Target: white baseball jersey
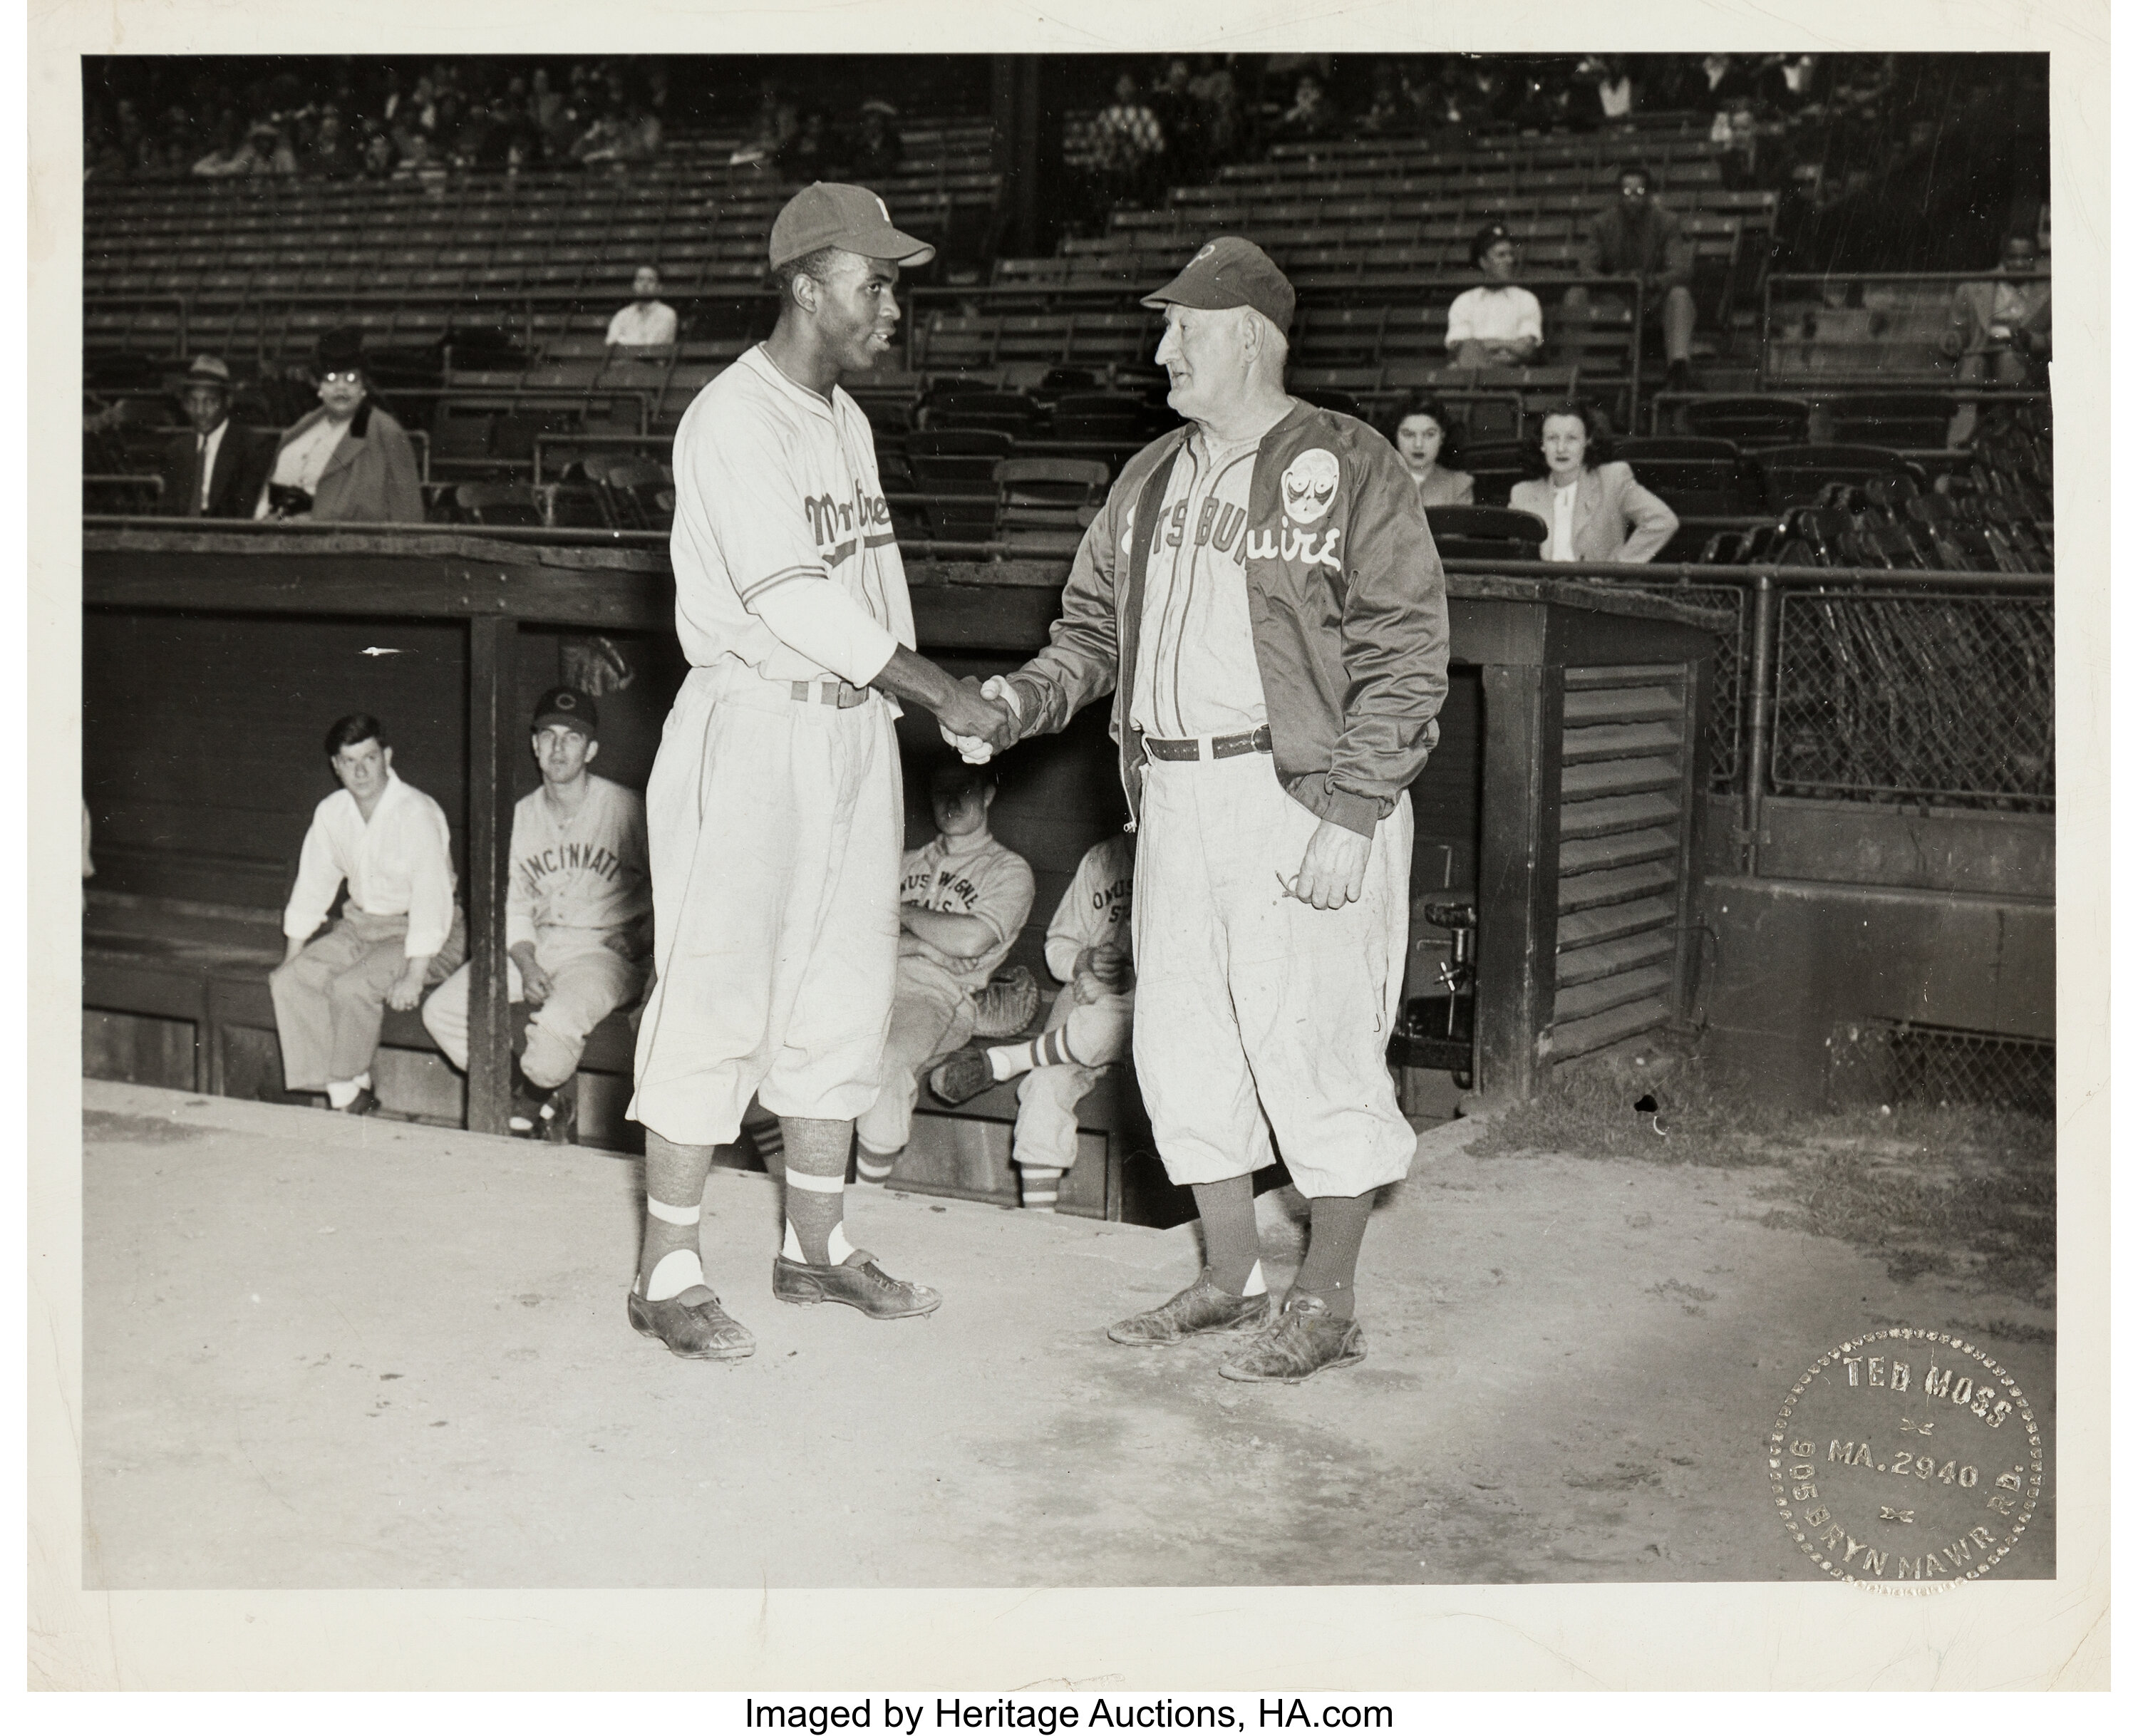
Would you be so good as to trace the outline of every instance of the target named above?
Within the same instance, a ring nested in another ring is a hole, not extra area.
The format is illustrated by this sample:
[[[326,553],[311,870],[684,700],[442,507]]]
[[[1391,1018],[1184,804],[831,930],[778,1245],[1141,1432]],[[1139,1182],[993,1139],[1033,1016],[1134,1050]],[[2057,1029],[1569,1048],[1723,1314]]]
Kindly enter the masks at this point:
[[[511,870],[506,901],[507,945],[535,942],[544,930],[587,930],[595,936],[632,924],[652,908],[644,807],[637,794],[612,781],[588,773],[587,795],[577,812],[568,817],[559,814],[539,788],[515,804],[510,842]]]
[[[1131,910],[1134,875],[1134,856],[1131,841],[1126,835],[1115,835],[1087,850],[1047,929],[1045,949],[1048,969],[1060,981],[1070,981],[1077,956],[1086,948],[1112,946],[1133,957]]]
[[[998,943],[974,958],[954,958],[923,944],[926,953],[970,991],[982,988],[1008,951],[1029,914],[1035,895],[1034,877],[1024,860],[984,832],[952,841],[940,837],[904,856],[900,886],[901,904],[980,919],[995,933]]]
[[[1173,468],[1160,510],[1162,522],[1148,564],[1136,667],[1132,675],[1130,721],[1146,735],[1174,738],[1252,731],[1267,721],[1245,578],[1249,488],[1259,441],[1218,446],[1198,431]]]
[[[691,663],[705,668],[733,657],[773,682],[837,679],[867,686],[898,648],[915,643],[903,568],[876,467],[872,430],[854,401],[837,385],[827,399],[783,375],[760,345],[749,351],[697,395],[680,424],[674,448],[676,506],[671,539],[678,637]]]

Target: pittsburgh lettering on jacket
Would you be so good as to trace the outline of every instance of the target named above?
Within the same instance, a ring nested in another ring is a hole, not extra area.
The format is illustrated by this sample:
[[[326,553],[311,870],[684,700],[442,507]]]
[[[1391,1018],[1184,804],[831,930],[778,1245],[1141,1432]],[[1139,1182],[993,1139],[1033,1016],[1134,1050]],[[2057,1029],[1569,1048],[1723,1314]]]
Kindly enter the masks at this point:
[[[547,877],[560,874],[588,873],[613,881],[622,865],[614,852],[605,846],[593,844],[572,842],[533,852],[520,859],[519,867],[531,883],[539,885]]]
[[[1239,533],[1246,516],[1244,510],[1220,501],[1214,495],[1205,499],[1198,512],[1193,538],[1195,547],[1213,547],[1221,553],[1230,553],[1236,564],[1243,566],[1247,558],[1296,561],[1340,570],[1341,528],[1331,527],[1323,532],[1288,525],[1251,530],[1243,537]],[[1188,502],[1183,500],[1162,520],[1164,547],[1179,547],[1187,533]]]

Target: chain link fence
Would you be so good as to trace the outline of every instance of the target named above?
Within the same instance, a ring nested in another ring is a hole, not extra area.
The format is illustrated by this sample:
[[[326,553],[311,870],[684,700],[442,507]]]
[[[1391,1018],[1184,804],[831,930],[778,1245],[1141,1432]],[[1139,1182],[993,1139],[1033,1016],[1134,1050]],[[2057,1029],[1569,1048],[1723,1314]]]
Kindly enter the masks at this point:
[[[1837,1026],[1829,1046],[1828,1099],[1838,1105],[1882,1103],[1984,1108],[2050,1118],[2055,1112],[2056,1056],[2053,1041],[1901,1022],[1872,1020]]]
[[[1781,592],[1777,622],[1769,788],[1777,795],[1862,800],[1933,801],[1944,805],[2048,812],[2054,808],[2053,597],[2045,591],[2006,594],[1960,591],[1817,588]]]

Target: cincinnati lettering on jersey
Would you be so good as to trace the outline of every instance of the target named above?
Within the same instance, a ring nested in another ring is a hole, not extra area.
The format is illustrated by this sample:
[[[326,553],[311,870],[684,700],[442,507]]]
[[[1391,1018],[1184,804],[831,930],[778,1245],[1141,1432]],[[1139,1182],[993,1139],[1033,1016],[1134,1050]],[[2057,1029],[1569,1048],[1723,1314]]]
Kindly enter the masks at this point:
[[[1341,527],[1332,527],[1323,532],[1288,525],[1240,532],[1246,515],[1242,509],[1220,501],[1214,495],[1205,499],[1198,515],[1193,539],[1196,548],[1212,547],[1243,566],[1247,559],[1296,561],[1340,571]],[[1162,518],[1157,546],[1179,548],[1187,534],[1188,502],[1183,500]]]
[[[827,564],[834,565],[854,554],[861,546],[881,546],[894,540],[886,501],[881,495],[870,497],[857,482],[852,501],[842,501],[829,495],[804,496],[803,505],[810,522],[812,534]]]
[[[569,843],[537,851],[520,860],[520,867],[530,880],[539,883],[544,876],[579,871],[591,873],[613,881],[622,865],[613,851],[603,846],[578,843]]]

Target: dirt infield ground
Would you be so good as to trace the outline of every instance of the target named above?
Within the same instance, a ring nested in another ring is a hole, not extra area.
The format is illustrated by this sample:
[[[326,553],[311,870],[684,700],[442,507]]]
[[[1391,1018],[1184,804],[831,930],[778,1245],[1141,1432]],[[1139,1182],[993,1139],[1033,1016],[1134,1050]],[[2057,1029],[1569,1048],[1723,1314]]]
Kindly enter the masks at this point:
[[[706,1251],[723,1298],[759,1336],[755,1357],[731,1368],[681,1363],[627,1331],[622,1313],[639,1211],[636,1165],[593,1153],[94,1082],[85,1084],[86,1578],[105,1587],[1096,1585],[1775,1580],[1817,1574],[1776,1520],[1765,1441],[1793,1382],[1823,1350],[1880,1326],[1962,1331],[2012,1372],[2055,1446],[2053,1311],[1991,1263],[1857,1243],[1802,1228],[1844,1197],[1796,1166],[1664,1164],[1626,1157],[1459,1149],[1472,1130],[1428,1134],[1415,1174],[1377,1211],[1359,1280],[1369,1360],[1297,1388],[1236,1386],[1215,1377],[1222,1343],[1130,1352],[1105,1341],[1105,1324],[1179,1289],[1199,1263],[1192,1231],[1157,1231],[895,1196],[854,1202],[855,1237],[949,1299],[932,1319],[875,1324],[842,1309],[783,1308],[768,1295],[778,1196],[767,1178],[717,1172],[709,1191]],[[1296,1262],[1298,1201],[1286,1190],[1262,1201],[1273,1283]],[[2016,1578],[2053,1572],[2053,1501],[1997,1572]]]

